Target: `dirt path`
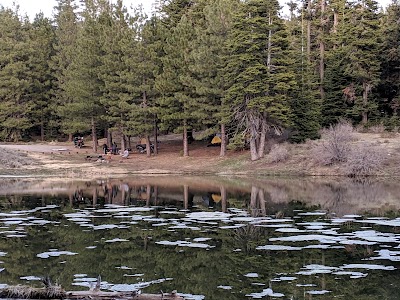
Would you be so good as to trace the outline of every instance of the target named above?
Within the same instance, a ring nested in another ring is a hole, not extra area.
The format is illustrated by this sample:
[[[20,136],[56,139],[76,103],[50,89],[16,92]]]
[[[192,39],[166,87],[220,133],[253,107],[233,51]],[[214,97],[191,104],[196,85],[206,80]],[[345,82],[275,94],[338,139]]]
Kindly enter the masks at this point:
[[[181,141],[174,139],[160,142],[158,155],[149,157],[134,150],[127,159],[123,159],[120,155],[112,155],[110,159],[99,151],[94,153],[89,142],[83,148],[76,148],[68,143],[32,144],[0,144],[1,147],[7,150],[8,156],[12,153],[27,156],[32,159],[32,164],[26,162],[23,166],[23,170],[28,173],[40,173],[57,174],[70,177],[89,177],[91,178],[108,176],[112,177],[130,174],[209,174],[222,173],[226,171],[218,167],[221,163],[230,161],[231,158],[243,156],[243,153],[237,152],[229,153],[227,157],[223,158],[219,157],[219,147],[207,147],[206,142],[195,141],[190,146],[190,157],[182,157],[181,152]],[[97,159],[102,156],[104,159]]]

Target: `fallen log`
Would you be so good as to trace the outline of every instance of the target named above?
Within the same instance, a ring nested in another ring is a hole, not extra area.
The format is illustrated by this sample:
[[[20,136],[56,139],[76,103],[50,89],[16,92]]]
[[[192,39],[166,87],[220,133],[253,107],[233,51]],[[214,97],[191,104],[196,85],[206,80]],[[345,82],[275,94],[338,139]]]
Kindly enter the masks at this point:
[[[53,286],[46,288],[34,288],[26,286],[14,286],[0,289],[0,298],[17,299],[64,299],[81,300],[85,299],[114,300],[184,300],[184,297],[178,295],[175,291],[171,293],[166,293],[160,292],[160,294],[147,294],[136,292],[115,292],[93,291],[64,291],[60,286]]]
[[[180,296],[175,292],[170,293],[166,293],[160,292],[160,294],[147,294],[136,292],[114,292],[92,291],[71,291],[66,293],[66,299],[74,299],[78,300],[83,299],[98,299],[107,300],[111,299],[132,300],[161,300],[159,299],[166,300],[184,300],[184,297]]]

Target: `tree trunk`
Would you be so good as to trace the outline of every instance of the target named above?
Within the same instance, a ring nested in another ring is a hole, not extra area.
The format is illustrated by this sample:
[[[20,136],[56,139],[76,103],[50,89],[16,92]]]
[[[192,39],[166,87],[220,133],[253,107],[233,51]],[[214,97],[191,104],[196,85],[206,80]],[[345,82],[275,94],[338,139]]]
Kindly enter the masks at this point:
[[[250,205],[250,213],[252,217],[257,217],[258,213],[257,214],[258,208],[258,200],[259,188],[255,187],[257,186],[252,186],[251,192]]]
[[[91,124],[92,126],[91,125],[92,129],[91,127],[92,135],[92,144],[93,142],[92,148],[94,153],[97,153],[98,142],[97,137],[96,128],[96,124],[93,117],[92,118]]]
[[[74,134],[70,133],[68,135],[68,141],[71,142],[73,141],[73,135]]]
[[[311,1],[308,1],[307,10],[307,60],[310,64],[311,58]]]
[[[260,187],[258,194],[258,195],[260,206],[262,216],[265,217],[266,215],[266,203],[265,199],[264,190],[261,188]]]
[[[227,192],[225,187],[224,186],[220,186],[221,200],[222,212],[227,212]]]
[[[269,72],[271,68],[271,63],[272,43],[272,32],[271,28],[268,32],[267,52],[267,68]],[[270,27],[272,24],[271,16],[269,14],[268,23]]]
[[[254,137],[250,137],[250,150],[251,160],[254,161],[258,160],[259,159],[256,143],[256,138]]]
[[[121,145],[120,150],[122,154],[125,150],[126,148],[126,136],[123,134],[121,134]]]
[[[257,131],[256,124],[250,124],[250,150],[251,160],[254,161],[259,159],[259,157],[257,149]]]
[[[147,157],[150,157],[151,155],[151,146],[150,139],[149,135],[146,135],[146,153]]]
[[[156,205],[154,206],[158,205],[158,187],[156,184],[154,187],[154,191],[153,195],[154,194],[153,196],[154,200],[153,205]]]
[[[41,141],[44,141],[45,136],[44,123],[43,119],[42,118],[40,127],[41,137]]]
[[[107,131],[107,144],[110,149],[113,141],[112,138],[112,133],[108,128]]]
[[[127,144],[126,145],[128,149],[132,149],[131,144],[131,136],[129,136],[131,135],[127,136]]]
[[[265,115],[262,121],[260,136],[258,148],[258,154],[259,158],[265,157],[264,156],[265,150],[265,146],[267,130],[267,123],[266,125]]]
[[[98,200],[98,193],[97,189],[95,189],[93,190],[92,199],[92,205],[94,208],[97,204]]]
[[[188,141],[188,135],[186,121],[184,122],[183,139],[183,155],[184,157],[188,157],[189,156]]]
[[[371,85],[367,82],[363,82],[363,104],[362,119],[362,123],[363,125],[367,124],[368,120],[368,96],[371,89]]]
[[[158,129],[157,120],[155,116],[154,121],[154,155],[157,155],[158,153]]]
[[[324,27],[325,19],[325,0],[321,0],[321,7],[320,34],[320,39],[319,43],[320,49],[320,60],[319,65],[320,85],[320,93],[321,99],[322,101],[325,97],[324,84],[325,62],[324,58],[325,52],[325,45],[323,39],[324,35],[324,31],[325,25]]]
[[[146,187],[146,206],[149,207],[150,207],[151,203],[151,186],[149,183]]]
[[[221,124],[221,142],[220,157],[224,157],[226,154],[227,141],[226,140],[226,129],[225,124]]]
[[[188,185],[184,185],[184,208],[187,209],[188,209],[189,205],[189,187]]]

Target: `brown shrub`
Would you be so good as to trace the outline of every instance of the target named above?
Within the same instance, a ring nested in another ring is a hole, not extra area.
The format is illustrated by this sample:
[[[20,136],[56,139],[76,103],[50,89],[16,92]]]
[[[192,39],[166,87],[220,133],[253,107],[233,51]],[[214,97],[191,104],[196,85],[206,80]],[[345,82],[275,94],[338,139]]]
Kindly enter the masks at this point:
[[[378,171],[382,168],[384,162],[387,156],[387,152],[384,148],[374,145],[370,143],[363,143],[363,144],[355,146],[351,151],[348,156],[346,165],[345,170],[347,175],[356,176],[374,175]]]
[[[268,161],[272,163],[284,162],[285,161],[289,158],[289,153],[287,148],[287,144],[276,144],[272,146],[271,149],[270,153],[268,155]]]
[[[334,126],[331,125],[328,129],[324,129],[321,133],[321,139],[312,150],[313,159],[319,164],[324,165],[331,165],[338,162],[345,162],[351,150],[350,143],[355,140],[354,134],[354,130],[351,124],[345,121],[342,121]]]

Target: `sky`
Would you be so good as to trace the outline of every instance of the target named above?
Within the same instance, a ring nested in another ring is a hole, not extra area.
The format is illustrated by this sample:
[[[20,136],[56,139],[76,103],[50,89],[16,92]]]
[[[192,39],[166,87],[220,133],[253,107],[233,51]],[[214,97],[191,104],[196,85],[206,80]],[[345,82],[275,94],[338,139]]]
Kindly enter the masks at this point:
[[[0,4],[4,7],[12,8],[13,2],[17,3],[20,7],[21,16],[27,14],[32,21],[36,14],[40,12],[44,13],[45,17],[52,17],[53,13],[53,9],[57,2],[56,0],[0,0]],[[142,4],[146,12],[150,12],[154,1],[152,0],[123,0],[125,6],[129,8],[132,6],[137,7]],[[111,2],[116,2],[116,0],[111,0]],[[78,1],[75,2],[78,3]]]
[[[22,15],[27,14],[32,21],[36,13],[43,12],[46,17],[52,17],[53,12],[53,8],[56,4],[56,0],[0,0],[0,5],[11,8],[14,1],[20,6],[20,11]],[[129,8],[130,6],[136,7],[142,4],[146,12],[150,13],[154,0],[123,0],[125,6]],[[392,0],[378,0],[378,3],[384,7],[386,7]],[[280,0],[282,6],[289,0]],[[116,1],[112,0],[110,1]]]

